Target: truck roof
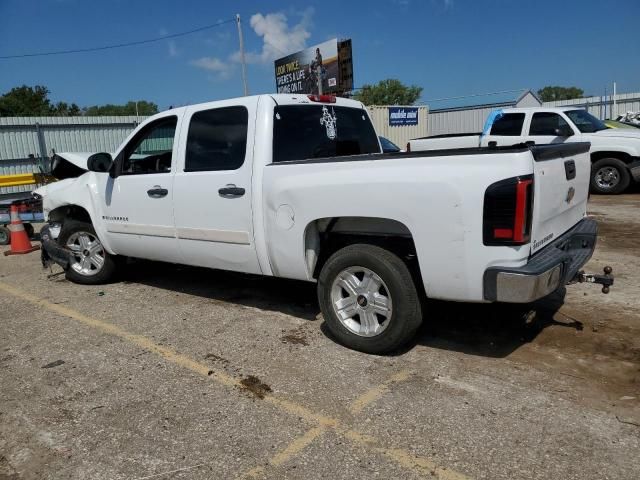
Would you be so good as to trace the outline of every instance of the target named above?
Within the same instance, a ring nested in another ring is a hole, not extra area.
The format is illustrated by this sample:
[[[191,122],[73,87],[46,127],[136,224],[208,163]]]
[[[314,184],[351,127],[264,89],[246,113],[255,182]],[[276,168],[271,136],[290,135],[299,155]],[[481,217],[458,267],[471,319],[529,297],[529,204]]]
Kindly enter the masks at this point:
[[[305,104],[318,104],[335,105],[356,108],[364,108],[364,106],[361,102],[354,100],[340,97],[336,97],[335,103],[321,102],[311,101],[308,94],[262,94],[245,97],[237,97],[212,101],[197,103],[171,109],[172,112],[177,112],[193,106],[209,106],[214,107],[215,103],[222,102],[228,103],[236,98],[238,99],[251,98],[260,98],[258,97],[270,98],[275,102],[280,105]]]
[[[584,109],[583,107],[579,106],[567,106],[565,107],[523,107],[521,108],[517,107],[513,107],[498,109],[514,113],[542,112],[564,112],[568,111]]]

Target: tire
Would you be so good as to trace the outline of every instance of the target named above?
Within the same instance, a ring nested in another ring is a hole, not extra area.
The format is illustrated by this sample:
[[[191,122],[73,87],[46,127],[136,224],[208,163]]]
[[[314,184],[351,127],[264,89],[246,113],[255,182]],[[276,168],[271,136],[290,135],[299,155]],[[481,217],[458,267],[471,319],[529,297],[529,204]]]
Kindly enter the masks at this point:
[[[23,225],[26,233],[29,239],[32,239],[34,235],[34,229],[33,225],[29,223],[26,223]]]
[[[382,248],[367,244],[354,244],[341,249],[333,254],[322,267],[318,282],[318,297],[320,306],[329,329],[339,342],[352,349],[373,354],[383,354],[396,350],[414,338],[415,334],[422,322],[422,312],[420,299],[411,274],[405,263],[396,255]]]
[[[10,244],[10,232],[8,228],[4,226],[0,226],[0,245],[4,246]]]
[[[591,188],[592,192],[602,194],[619,194],[625,191],[629,186],[631,179],[630,173],[625,163],[617,158],[604,158],[593,163],[591,177]]]
[[[74,220],[65,220],[57,242],[78,254],[74,256],[74,262],[70,263],[65,273],[68,280],[78,284],[95,285],[106,283],[112,279],[116,270],[115,258],[104,249],[91,224]],[[98,264],[101,257],[102,265]]]

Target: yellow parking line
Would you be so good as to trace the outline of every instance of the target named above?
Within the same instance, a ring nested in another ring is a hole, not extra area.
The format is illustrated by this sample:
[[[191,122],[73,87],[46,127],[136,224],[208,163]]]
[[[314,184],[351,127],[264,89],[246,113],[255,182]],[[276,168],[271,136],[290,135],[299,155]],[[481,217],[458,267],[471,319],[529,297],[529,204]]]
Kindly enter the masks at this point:
[[[413,455],[401,449],[391,448],[387,448],[379,445],[379,441],[374,437],[362,434],[352,430],[347,430],[342,434],[348,439],[364,447],[367,447],[386,456],[400,465],[421,475],[433,477],[443,480],[468,480],[471,478],[453,470],[439,466],[431,460]]]
[[[468,480],[463,474],[438,466],[431,460],[413,455],[403,450],[383,447],[376,438],[359,433],[342,424],[339,420],[316,413],[304,406],[283,398],[267,394],[264,399],[281,410],[304,419],[316,426],[297,438],[270,460],[275,465],[280,465],[293,457],[326,431],[330,427],[351,441],[385,455],[400,465],[421,475],[431,475],[443,480]],[[221,371],[215,370],[167,347],[159,345],[144,336],[131,333],[111,323],[90,317],[67,307],[42,299],[0,281],[0,290],[35,305],[72,319],[108,334],[113,335],[157,355],[174,364],[211,379],[222,385],[229,387],[241,387],[240,380]],[[354,402],[352,408],[361,409],[382,395],[369,391]],[[264,469],[260,466],[252,470],[254,476],[259,475]],[[401,372],[395,376],[400,379],[408,372]]]
[[[404,370],[395,374],[383,383],[369,390],[352,402],[349,409],[353,414],[357,414],[361,412],[369,405],[380,398],[389,391],[389,388],[391,384],[407,380],[411,374],[408,370]]]

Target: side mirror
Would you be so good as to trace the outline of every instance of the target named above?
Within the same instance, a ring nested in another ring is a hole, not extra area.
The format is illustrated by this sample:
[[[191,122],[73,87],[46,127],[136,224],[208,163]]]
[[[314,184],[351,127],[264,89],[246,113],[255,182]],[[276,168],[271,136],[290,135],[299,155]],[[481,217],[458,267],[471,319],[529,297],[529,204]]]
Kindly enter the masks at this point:
[[[573,135],[574,135],[573,131],[570,127],[566,126],[565,126],[561,128],[556,128],[554,131],[555,135],[559,137],[569,137]]]
[[[109,153],[97,153],[90,156],[87,161],[87,167],[89,171],[100,172],[108,172],[111,168],[113,164],[113,159]]]

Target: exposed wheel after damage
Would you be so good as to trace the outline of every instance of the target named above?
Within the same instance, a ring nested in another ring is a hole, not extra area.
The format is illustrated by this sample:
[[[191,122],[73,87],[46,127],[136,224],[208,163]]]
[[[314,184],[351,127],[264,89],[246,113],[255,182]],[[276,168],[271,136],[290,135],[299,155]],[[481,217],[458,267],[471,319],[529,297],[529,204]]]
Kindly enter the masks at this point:
[[[625,163],[616,158],[604,158],[595,162],[592,166],[591,191],[602,194],[618,194],[624,192],[629,185],[631,180],[629,172]]]
[[[413,338],[422,321],[422,315],[419,297],[411,274],[405,263],[396,255],[380,247],[364,244],[356,244],[344,248],[333,254],[324,265],[319,276],[318,287],[319,302],[325,319],[330,330],[339,341],[350,348],[368,353],[381,354],[395,350]]]
[[[71,254],[70,262],[66,272],[66,278],[71,281],[82,284],[99,284],[107,282],[111,279],[115,271],[115,265],[114,258],[104,248],[91,224],[68,219],[64,224],[58,240],[59,244],[65,247]]]

